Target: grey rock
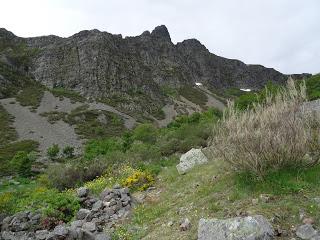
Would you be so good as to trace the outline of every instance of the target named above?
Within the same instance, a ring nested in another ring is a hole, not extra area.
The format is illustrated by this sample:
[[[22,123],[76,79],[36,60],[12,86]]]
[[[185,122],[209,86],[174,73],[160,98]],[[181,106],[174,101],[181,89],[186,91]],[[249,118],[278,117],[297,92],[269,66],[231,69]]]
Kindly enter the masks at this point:
[[[299,238],[304,239],[311,239],[311,238],[316,236],[317,235],[317,231],[311,226],[313,225],[307,224],[299,226],[296,230],[296,234]]]
[[[95,236],[95,240],[111,240],[111,237],[108,235],[104,233],[100,233]]]
[[[93,232],[97,230],[96,224],[93,222],[85,222],[82,227],[82,229],[87,230],[85,231]]]
[[[87,197],[89,193],[89,189],[85,187],[81,187],[77,189],[77,196],[80,198]]]
[[[94,211],[100,211],[98,210],[102,209],[103,205],[103,202],[100,200],[97,201],[93,204],[92,209]]]
[[[80,211],[78,211],[76,216],[77,220],[82,220],[86,218],[91,212],[90,210],[86,209],[82,209],[84,208],[80,209],[78,210]]]
[[[180,230],[182,231],[186,231],[190,229],[191,227],[191,223],[189,219],[187,218],[186,218],[182,220],[180,224]]]
[[[179,174],[183,174],[194,167],[194,166],[206,163],[208,160],[207,158],[200,149],[195,149],[193,148],[184,154],[180,157],[180,162],[176,167],[179,173]]]
[[[77,220],[70,223],[71,228],[81,228],[84,222],[83,220]]]
[[[68,232],[68,230],[66,226],[64,225],[59,225],[55,227],[53,231],[53,234],[56,236],[65,236],[63,237],[67,236]]]
[[[206,220],[201,218],[199,222],[198,235],[198,240],[261,240],[270,240],[274,238],[274,232],[271,225],[263,216],[257,215],[258,216],[239,217],[222,220],[214,219]]]
[[[35,236],[37,240],[45,240],[48,236],[49,235],[49,231],[47,230],[39,230],[35,232]]]

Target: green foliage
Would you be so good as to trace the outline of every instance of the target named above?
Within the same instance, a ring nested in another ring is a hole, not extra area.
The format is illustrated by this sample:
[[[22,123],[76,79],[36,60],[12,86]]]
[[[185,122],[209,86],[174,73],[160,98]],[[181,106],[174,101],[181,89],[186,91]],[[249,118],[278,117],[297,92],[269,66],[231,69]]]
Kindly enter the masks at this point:
[[[252,108],[254,104],[258,103],[262,103],[266,100],[267,96],[274,96],[281,90],[284,88],[280,86],[272,83],[273,82],[268,82],[264,89],[263,89],[258,92],[248,92],[241,95],[235,100],[235,104],[236,108],[241,110],[245,110],[249,108]]]
[[[54,189],[50,189],[39,187],[28,193],[23,193],[20,200],[16,202],[15,212],[24,211],[27,209],[35,211],[36,210],[41,210],[44,216],[49,217],[53,217],[53,218],[67,222],[71,221],[77,211],[80,207],[77,197],[71,193],[67,192],[60,192]]]
[[[247,172],[236,174],[236,183],[239,190],[244,191],[259,193],[267,193],[280,195],[281,194],[289,194],[298,193],[302,191],[309,191],[316,187],[320,185],[320,165],[319,165],[306,169],[283,169],[275,171],[271,171],[267,173],[263,180],[252,174]]]
[[[123,148],[122,142],[119,139],[115,138],[106,138],[108,139],[98,140],[92,140],[90,141],[86,144],[84,157],[87,159],[92,159],[98,156],[105,155],[110,152],[117,151],[121,151]]]
[[[35,82],[33,83],[28,84],[17,94],[16,99],[22,106],[30,106],[34,109],[35,109],[39,106],[45,90],[45,87],[40,84],[40,83]]]
[[[57,157],[60,151],[60,149],[58,145],[59,144],[53,144],[52,146],[47,149],[47,156],[51,159],[53,160],[54,159]]]
[[[10,162],[10,164],[13,170],[19,175],[23,177],[27,177],[31,176],[31,169],[32,165],[36,158],[36,156],[34,152],[32,152],[28,153],[23,151],[18,151],[20,152],[17,152]]]
[[[307,94],[308,100],[315,100],[320,98],[320,73],[309,78],[305,81],[307,89]]]
[[[0,103],[0,147],[5,145],[12,141],[16,140],[17,136],[17,134],[15,130],[12,126],[13,121],[13,117],[9,115],[9,114]]]
[[[154,144],[156,142],[157,132],[157,128],[151,124],[140,124],[142,125],[138,125],[133,131],[133,136],[132,136],[134,140],[142,141],[144,143]]]
[[[51,88],[51,93],[55,96],[61,98],[59,99],[63,99],[64,97],[68,98],[73,102],[84,102],[86,99],[78,93],[72,90],[67,89],[60,87],[56,87],[52,89]]]
[[[75,126],[76,133],[83,136],[88,139],[92,139],[109,137],[121,135],[125,131],[124,122],[119,116],[113,113],[107,111],[91,110],[87,110],[88,106],[84,105],[75,109],[69,114],[65,116],[63,120],[68,123]]]
[[[74,156],[74,147],[70,146],[67,146],[63,148],[62,152],[64,156],[64,157],[69,158],[75,157]]]
[[[179,89],[179,94],[190,101],[200,106],[204,107],[206,104],[208,100],[207,96],[200,90],[191,86],[185,86]]]
[[[10,143],[1,147],[0,148],[0,176],[10,175],[11,174],[15,174],[16,170],[14,169],[10,163],[11,159],[15,156],[17,152],[22,151],[28,153],[33,152],[31,151],[36,151],[38,147],[38,143],[34,141],[30,140],[23,140],[25,141],[20,141],[12,143]]]

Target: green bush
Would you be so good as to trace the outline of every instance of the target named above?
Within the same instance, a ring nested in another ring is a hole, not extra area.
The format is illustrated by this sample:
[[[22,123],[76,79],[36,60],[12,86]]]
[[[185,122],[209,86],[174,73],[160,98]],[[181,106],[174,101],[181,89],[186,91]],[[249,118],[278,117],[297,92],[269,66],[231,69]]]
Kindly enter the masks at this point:
[[[117,138],[106,138],[108,139],[98,140],[92,140],[87,143],[85,147],[85,152],[84,157],[87,159],[92,159],[98,156],[105,155],[110,152],[117,151],[121,151],[123,148],[123,144],[121,140]]]
[[[157,134],[157,128],[151,124],[142,124],[138,126],[133,130],[133,139],[136,140],[141,141],[145,143],[153,144],[156,142]]]
[[[320,74],[318,74],[311,77],[305,81],[307,90],[307,94],[308,100],[315,100],[320,98]]]
[[[65,146],[67,147],[64,147],[62,151],[64,156],[67,158],[70,158],[74,157],[74,147],[70,146]]]
[[[54,189],[49,189],[40,187],[31,191],[24,193],[21,197],[16,203],[15,212],[24,211],[27,209],[35,211],[36,210],[41,210],[44,216],[54,218],[58,220],[61,220],[65,222],[69,222],[73,217],[80,207],[77,197],[71,193],[67,192],[60,192]]]
[[[54,160],[53,159],[57,158],[58,155],[60,151],[58,144],[53,144],[52,146],[47,149],[47,155],[50,159]]]
[[[17,174],[23,177],[28,177],[32,175],[31,169],[32,165],[35,160],[36,157],[34,152],[29,153],[22,151],[18,151],[20,152],[17,152],[10,162],[12,169],[14,169]]]

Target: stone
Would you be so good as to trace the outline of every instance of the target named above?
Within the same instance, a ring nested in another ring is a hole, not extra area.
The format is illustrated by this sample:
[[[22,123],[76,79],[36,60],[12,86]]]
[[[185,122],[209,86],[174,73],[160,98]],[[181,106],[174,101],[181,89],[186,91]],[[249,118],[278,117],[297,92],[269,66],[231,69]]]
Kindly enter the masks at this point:
[[[223,220],[213,219],[205,220],[207,219],[200,219],[199,223],[198,232],[198,240],[247,240],[271,240],[274,236],[274,232],[272,226],[263,216],[257,215],[255,216],[241,217],[237,217]]]
[[[108,235],[104,233],[100,233],[95,236],[95,240],[111,240],[111,237]]]
[[[76,215],[77,220],[82,220],[86,218],[91,212],[90,210],[82,208],[81,210],[80,208]]]
[[[94,222],[85,222],[82,227],[82,229],[87,230],[85,231],[93,232],[97,230],[96,225]]]
[[[97,201],[93,204],[92,209],[94,211],[100,211],[98,210],[102,209],[103,205],[103,202],[100,200]]]
[[[260,201],[264,203],[268,203],[272,200],[272,196],[268,194],[260,194],[259,199],[262,200]]]
[[[307,224],[303,225],[302,225],[298,227],[297,227],[296,231],[296,235],[300,238],[304,240],[311,239],[311,238],[316,236],[317,235],[317,231],[311,226],[313,225]]]
[[[310,217],[306,218],[304,218],[302,222],[305,224],[307,224],[311,225],[315,223],[314,219]]]
[[[87,197],[89,193],[89,189],[85,187],[81,187],[77,189],[77,196],[80,198]]]
[[[206,156],[203,153],[201,149],[195,149],[193,148],[187,152],[180,157],[180,162],[176,167],[180,175],[185,173],[194,167],[194,166],[206,163],[208,160]]]
[[[67,236],[68,232],[68,230],[65,225],[59,225],[55,227],[53,231],[53,234],[57,236]]]
[[[180,231],[186,231],[190,229],[191,227],[191,223],[188,218],[186,218],[182,220],[179,227],[180,227]]]
[[[49,234],[49,231],[47,230],[39,230],[35,232],[36,239],[39,240],[45,240]]]
[[[81,228],[84,222],[83,220],[75,220],[77,221],[72,221],[70,224],[71,228]]]

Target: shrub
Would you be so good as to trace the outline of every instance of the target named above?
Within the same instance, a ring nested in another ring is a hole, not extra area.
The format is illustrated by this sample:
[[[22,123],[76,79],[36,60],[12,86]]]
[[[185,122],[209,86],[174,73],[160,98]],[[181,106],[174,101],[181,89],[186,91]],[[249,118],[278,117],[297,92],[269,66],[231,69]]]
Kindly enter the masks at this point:
[[[145,190],[150,187],[154,183],[154,179],[152,175],[149,173],[139,170],[135,170],[132,174],[122,181],[122,185],[127,187],[133,190],[137,190],[141,191]]]
[[[98,156],[105,155],[110,152],[117,151],[121,151],[123,148],[122,142],[118,139],[114,138],[107,138],[109,139],[97,140],[92,140],[88,142],[85,148],[85,155],[84,155],[86,159],[92,159]]]
[[[12,159],[10,163],[10,164],[17,174],[23,177],[29,177],[31,174],[31,170],[32,164],[34,161],[36,157],[34,152],[29,153],[22,151],[18,151]]]
[[[77,211],[80,207],[77,197],[71,193],[67,192],[60,192],[54,189],[48,189],[43,187],[39,187],[32,191],[28,191],[23,198],[16,202],[15,212],[24,211],[27,209],[32,210],[41,210],[43,215],[46,217],[52,218],[66,222],[69,222],[73,217]]]
[[[59,146],[57,144],[53,144],[52,146],[47,149],[47,154],[50,159],[55,159],[58,155],[60,151]]]
[[[222,122],[214,130],[213,138],[210,149],[214,156],[222,158],[229,163],[237,170],[248,171],[262,177],[270,170],[286,168],[300,168],[309,166],[317,163],[319,158],[319,136],[320,124],[319,117],[301,108],[301,105],[305,98],[305,86],[301,85],[299,89],[296,88],[293,81],[289,81],[287,89],[279,92],[274,96],[268,96],[264,103],[255,104],[253,108],[243,112],[237,111],[231,103]]]
[[[53,165],[48,168],[46,172],[48,176],[48,185],[57,189],[62,190],[75,187],[80,185],[87,181],[93,180],[98,176],[102,175],[104,172],[106,167],[102,164],[104,163],[96,159],[89,162],[84,161],[76,163],[75,162],[62,165],[61,164],[57,165]]]
[[[65,146],[67,147],[63,148],[62,153],[63,151],[63,155],[67,158],[70,158],[74,157],[74,147],[70,146]]]
[[[157,132],[157,128],[151,124],[142,124],[138,126],[133,130],[133,139],[136,140],[141,141],[145,143],[153,144],[156,142]]]

